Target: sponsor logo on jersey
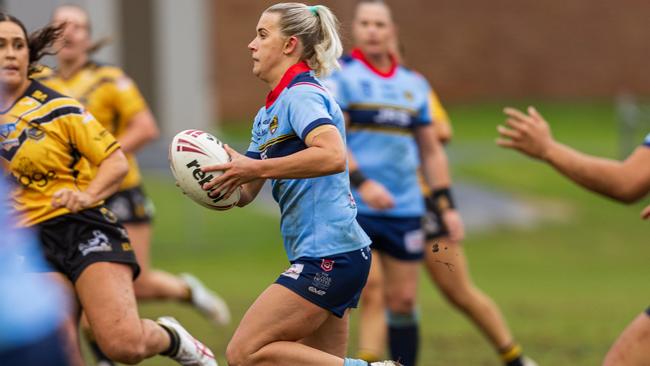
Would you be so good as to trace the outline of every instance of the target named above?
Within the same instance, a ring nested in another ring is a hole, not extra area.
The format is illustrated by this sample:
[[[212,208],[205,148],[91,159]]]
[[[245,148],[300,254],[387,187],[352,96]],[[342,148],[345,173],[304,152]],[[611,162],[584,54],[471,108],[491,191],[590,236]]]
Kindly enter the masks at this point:
[[[334,262],[336,261],[329,259],[322,259],[321,265],[321,269],[325,271],[326,272],[330,272],[333,268]]]
[[[107,236],[103,232],[99,230],[93,230],[93,237],[84,243],[79,244],[78,248],[81,252],[83,256],[87,255],[94,252],[108,252],[113,250],[111,246]]]
[[[4,124],[0,125],[0,137],[5,138],[7,138],[12,132],[16,130],[16,123],[10,123],[8,124]]]
[[[30,139],[38,141],[45,137],[45,132],[42,130],[36,127],[32,127],[27,130],[27,135]]]

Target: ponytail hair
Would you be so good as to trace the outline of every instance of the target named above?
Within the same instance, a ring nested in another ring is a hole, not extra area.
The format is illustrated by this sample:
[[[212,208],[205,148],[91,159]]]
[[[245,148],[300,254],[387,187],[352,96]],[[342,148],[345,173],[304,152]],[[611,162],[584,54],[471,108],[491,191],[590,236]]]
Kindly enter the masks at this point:
[[[39,71],[38,62],[43,56],[56,54],[51,50],[51,46],[62,36],[64,25],[57,25],[59,26],[50,25],[42,28],[32,33],[28,36],[25,26],[19,19],[9,14],[0,11],[0,22],[11,22],[17,24],[21,29],[23,31],[29,52],[29,59],[28,76],[33,73]]]
[[[326,76],[334,70],[339,68],[338,58],[342,55],[343,49],[338,31],[339,23],[335,15],[326,6],[320,5],[310,6],[300,3],[278,3],[265,10],[266,13],[278,13],[280,17],[279,23],[282,34],[286,36],[295,36],[302,42],[303,50],[301,57],[315,72],[316,76]]]

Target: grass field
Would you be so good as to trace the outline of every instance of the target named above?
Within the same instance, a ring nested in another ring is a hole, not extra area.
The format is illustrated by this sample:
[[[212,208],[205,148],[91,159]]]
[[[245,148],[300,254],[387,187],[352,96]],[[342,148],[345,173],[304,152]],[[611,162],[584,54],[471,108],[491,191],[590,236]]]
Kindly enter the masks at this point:
[[[648,305],[648,288],[650,249],[646,238],[647,224],[638,219],[642,205],[624,206],[580,190],[545,166],[494,146],[495,126],[502,121],[501,104],[453,106],[449,111],[455,126],[455,140],[449,148],[455,179],[483,184],[532,202],[561,202],[566,213],[527,230],[502,227],[482,233],[470,233],[465,244],[475,282],[500,305],[516,336],[527,352],[543,365],[597,365],[625,325]],[[226,212],[211,212],[189,201],[174,187],[169,174],[148,174],[146,188],[158,206],[153,257],[155,266],[174,272],[188,271],[197,275],[226,298],[232,307],[235,322],[225,329],[214,329],[188,306],[170,303],[154,303],[141,305],[143,316],[152,317],[168,314],[175,316],[218,354],[220,363],[225,364],[223,355],[227,342],[243,313],[256,297],[287,265],[279,233],[279,221],[274,209],[258,205]],[[475,328],[459,313],[446,304],[428,280],[424,276],[421,284],[422,344],[421,365],[499,365],[496,356]],[[551,122],[557,139],[594,154],[614,156],[617,151],[617,138],[613,107],[598,103],[543,103],[538,108]],[[249,125],[225,127],[225,135],[233,140],[247,133]],[[149,365],[174,365],[161,356],[142,364]],[[353,323],[351,349],[354,350],[356,330]]]

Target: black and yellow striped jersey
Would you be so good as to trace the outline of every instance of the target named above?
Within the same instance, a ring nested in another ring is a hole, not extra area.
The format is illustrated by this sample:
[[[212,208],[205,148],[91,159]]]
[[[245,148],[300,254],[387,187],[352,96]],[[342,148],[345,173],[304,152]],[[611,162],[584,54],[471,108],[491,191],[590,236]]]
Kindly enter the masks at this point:
[[[134,115],[148,108],[144,99],[134,82],[119,68],[114,66],[101,64],[94,62],[88,62],[85,66],[69,78],[64,79],[54,69],[44,68],[34,78],[47,86],[63,94],[68,95],[80,101],[93,116],[112,134],[118,139],[125,133],[129,122]],[[137,186],[142,182],[137,162],[134,154],[126,153],[130,168],[119,190],[125,190]]]
[[[10,199],[18,218],[18,226],[29,226],[70,212],[64,208],[54,208],[51,203],[53,194],[62,189],[85,190],[90,182],[92,175],[90,164],[97,166],[107,157],[120,147],[116,140],[78,101],[60,94],[36,81],[32,81],[25,92],[10,108],[0,113],[0,162],[14,184]]]

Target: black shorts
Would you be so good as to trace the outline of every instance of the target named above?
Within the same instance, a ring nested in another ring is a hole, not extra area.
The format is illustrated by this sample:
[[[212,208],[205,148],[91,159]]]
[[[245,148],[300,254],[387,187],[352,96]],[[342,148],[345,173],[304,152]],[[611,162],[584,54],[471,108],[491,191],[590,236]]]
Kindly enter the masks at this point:
[[[132,268],[134,279],[139,275],[140,269],[126,231],[117,221],[116,217],[107,208],[99,207],[87,209],[80,212],[63,215],[37,224],[34,228],[38,234],[45,257],[52,267],[75,283],[85,268],[91,264],[99,262],[113,262],[126,264]]]
[[[441,237],[447,236],[449,233],[440,215],[434,211],[432,200],[425,200],[425,205],[426,211],[422,218],[422,227],[427,241],[437,239]]]
[[[104,205],[116,215],[120,223],[125,224],[146,223],[150,223],[153,218],[154,208],[152,201],[146,195],[141,185],[136,187],[120,191],[107,198]]]

